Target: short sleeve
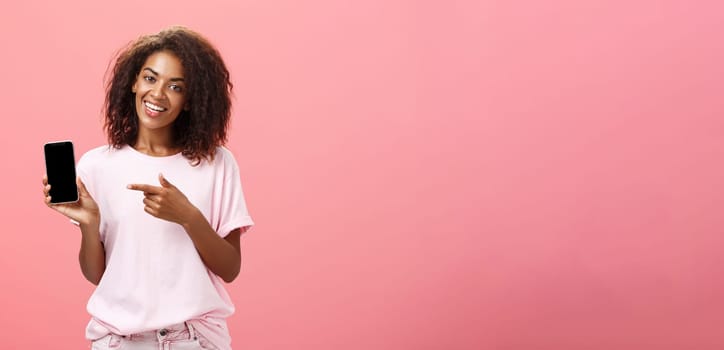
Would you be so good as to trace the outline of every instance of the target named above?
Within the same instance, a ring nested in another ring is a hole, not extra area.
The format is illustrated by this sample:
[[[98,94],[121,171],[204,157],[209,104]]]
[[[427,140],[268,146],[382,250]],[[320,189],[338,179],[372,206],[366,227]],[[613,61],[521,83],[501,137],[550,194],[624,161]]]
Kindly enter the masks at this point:
[[[99,195],[100,189],[98,183],[98,177],[95,172],[98,168],[98,164],[102,161],[102,155],[107,151],[108,147],[106,146],[101,146],[87,152],[81,157],[76,165],[76,174],[81,180],[92,198],[97,202],[100,200]],[[102,240],[105,240],[106,224],[103,214],[100,218],[100,235]],[[71,220],[71,223],[78,225],[80,224]]]
[[[88,152],[81,157],[76,166],[76,174],[86,186],[86,188],[88,187],[89,177],[89,159]]]
[[[88,157],[89,159],[88,153],[85,153],[76,164],[76,174],[81,180],[88,190],[92,197],[93,191],[90,190],[89,179],[90,179],[89,174],[90,169],[89,162]],[[70,222],[76,226],[80,226],[80,223],[75,220],[71,219],[70,218]]]
[[[216,179],[220,183],[214,188],[221,194],[216,196],[220,202],[216,208],[218,211],[218,222],[215,228],[217,232],[221,237],[225,237],[232,231],[239,228],[247,228],[242,233],[248,230],[254,223],[251,218],[248,211],[242,187],[238,165],[230,151],[222,147],[217,155],[220,159],[214,160],[220,162],[221,170],[221,177]]]

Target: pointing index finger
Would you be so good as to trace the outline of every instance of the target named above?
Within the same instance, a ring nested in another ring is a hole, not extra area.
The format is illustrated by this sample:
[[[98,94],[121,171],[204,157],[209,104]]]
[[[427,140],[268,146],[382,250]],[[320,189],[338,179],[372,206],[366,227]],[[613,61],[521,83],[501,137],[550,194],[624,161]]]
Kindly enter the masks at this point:
[[[150,185],[146,184],[129,184],[127,187],[128,189],[138,191],[145,192],[143,193],[157,194],[161,193],[162,188],[160,187]]]

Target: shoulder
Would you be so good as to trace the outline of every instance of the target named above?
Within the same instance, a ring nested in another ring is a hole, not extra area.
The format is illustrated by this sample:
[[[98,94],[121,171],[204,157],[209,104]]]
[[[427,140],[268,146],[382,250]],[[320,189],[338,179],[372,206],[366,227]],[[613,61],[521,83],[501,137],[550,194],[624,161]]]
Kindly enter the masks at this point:
[[[216,150],[214,158],[214,163],[221,165],[229,165],[231,164],[236,165],[236,161],[231,151],[227,148],[223,146],[218,146]]]
[[[213,161],[210,164],[211,167],[222,173],[228,173],[239,174],[239,167],[233,154],[229,149],[223,146],[218,146],[216,150]]]
[[[81,157],[78,163],[79,168],[87,169],[92,168],[100,164],[106,163],[110,161],[114,161],[114,159],[118,159],[121,155],[129,151],[124,147],[117,149],[109,145],[104,145],[92,149],[84,153]]]
[[[103,146],[99,146],[88,151],[83,154],[80,161],[88,160],[87,161],[93,160],[107,156],[112,150],[111,146],[105,145]]]
[[[91,180],[96,177],[95,175],[99,169],[103,168],[103,164],[107,161],[109,153],[113,152],[113,148],[107,145],[94,148],[84,153],[79,160],[76,166],[76,169],[79,175],[87,185],[92,187]]]
[[[233,155],[232,153],[227,147],[223,146],[218,146],[216,149],[216,157],[226,158],[230,158],[233,159]]]
[[[94,164],[105,159],[108,155],[114,149],[107,145],[103,145],[105,146],[100,146],[92,149],[84,153],[81,157],[78,164],[80,166],[89,166]]]

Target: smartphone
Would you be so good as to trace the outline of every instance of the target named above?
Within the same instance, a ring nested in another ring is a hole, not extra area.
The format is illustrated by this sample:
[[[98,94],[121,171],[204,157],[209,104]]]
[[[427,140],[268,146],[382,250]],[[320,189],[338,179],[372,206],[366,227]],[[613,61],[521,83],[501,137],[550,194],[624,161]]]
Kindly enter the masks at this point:
[[[52,204],[68,203],[77,202],[79,197],[76,181],[75,160],[72,141],[47,142],[44,146],[45,159],[48,182],[51,186],[49,193]]]

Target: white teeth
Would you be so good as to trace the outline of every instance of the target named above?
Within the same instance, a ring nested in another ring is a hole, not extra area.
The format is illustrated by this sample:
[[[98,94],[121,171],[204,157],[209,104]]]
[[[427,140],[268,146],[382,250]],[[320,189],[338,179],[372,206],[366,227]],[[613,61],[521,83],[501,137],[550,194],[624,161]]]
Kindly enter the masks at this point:
[[[150,109],[154,111],[161,112],[165,111],[167,109],[160,106],[158,106],[146,101],[144,101],[144,105]]]

